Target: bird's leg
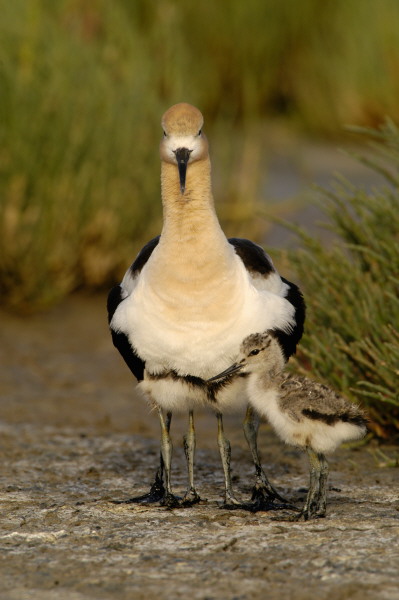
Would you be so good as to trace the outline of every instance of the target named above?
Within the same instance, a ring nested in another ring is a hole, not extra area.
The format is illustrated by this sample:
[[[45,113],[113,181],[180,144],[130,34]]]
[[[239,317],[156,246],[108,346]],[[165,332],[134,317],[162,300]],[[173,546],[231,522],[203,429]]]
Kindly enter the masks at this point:
[[[163,479],[164,467],[164,463],[162,454],[162,450],[160,453],[160,461],[155,476],[155,480],[151,487],[149,492],[140,496],[121,501],[113,501],[117,504],[129,504],[133,503],[142,505],[158,503],[165,497],[165,488]],[[172,415],[172,413],[168,413],[165,423],[165,426],[169,434]]]
[[[194,415],[192,409],[189,412],[189,424],[187,433],[184,437],[184,448],[187,464],[189,485],[181,503],[185,506],[190,506],[201,501],[200,497],[195,489],[194,482],[194,459],[196,443],[195,440]]]
[[[171,468],[172,448],[173,450],[172,441],[170,435],[170,425],[172,413],[168,412],[165,420],[162,409],[158,406],[158,410],[161,428],[161,454],[165,479],[165,488],[163,497],[161,499],[161,504],[170,508],[174,508],[180,505],[179,499],[173,495],[171,488]]]
[[[320,518],[325,516],[326,506],[326,486],[328,474],[328,465],[325,456],[315,452],[312,448],[308,447],[306,449],[308,455],[310,467],[310,478],[309,487],[305,503],[301,511],[296,520],[304,519],[305,521],[314,518]]]
[[[225,501],[222,507],[231,509],[236,508],[244,508],[244,505],[235,498],[232,488],[231,473],[230,465],[231,457],[231,446],[229,441],[224,434],[222,413],[217,412],[218,432],[218,437],[217,435],[218,442],[224,474],[225,484]]]
[[[327,483],[329,471],[329,468],[327,460],[324,454],[318,454],[321,466],[320,476],[319,481],[319,493],[317,511],[317,517],[324,517],[326,513],[327,495]]]
[[[160,462],[157,470],[155,476],[155,480],[150,489],[149,493],[143,496],[136,499],[136,502],[141,500],[141,503],[145,504],[148,503],[154,503],[160,501],[165,495],[165,489],[163,480],[164,466],[162,451],[160,453]],[[170,432],[170,428],[172,416],[170,411],[167,415],[166,422],[165,424],[168,432]]]
[[[256,473],[256,478],[255,485],[252,492],[252,506],[251,510],[256,511],[260,510],[264,511],[271,510],[287,509],[298,510],[294,505],[292,505],[278,493],[276,489],[271,485],[262,467],[259,455],[257,442],[259,425],[260,419],[251,406],[248,406],[243,426],[245,437],[251,452]],[[277,498],[282,504],[274,503]]]

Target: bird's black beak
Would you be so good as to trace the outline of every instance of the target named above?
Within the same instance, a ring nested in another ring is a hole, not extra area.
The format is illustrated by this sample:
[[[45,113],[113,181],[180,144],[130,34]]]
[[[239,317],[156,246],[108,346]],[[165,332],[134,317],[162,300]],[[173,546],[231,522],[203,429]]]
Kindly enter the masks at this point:
[[[207,380],[207,383],[210,382],[223,378],[227,376],[236,372],[240,371],[244,365],[235,363],[229,367],[225,370],[217,375]]]
[[[187,166],[191,151],[186,148],[179,148],[174,152],[175,154],[179,172],[180,186],[181,192],[183,195],[185,190],[186,176]]]

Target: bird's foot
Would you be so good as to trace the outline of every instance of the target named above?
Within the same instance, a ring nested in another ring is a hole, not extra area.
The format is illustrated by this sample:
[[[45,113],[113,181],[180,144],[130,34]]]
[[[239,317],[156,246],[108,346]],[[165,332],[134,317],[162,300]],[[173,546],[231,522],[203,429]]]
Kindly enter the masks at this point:
[[[137,504],[142,505],[153,504],[161,502],[165,495],[166,494],[164,485],[162,480],[158,476],[155,481],[151,487],[149,492],[143,495],[125,500],[117,501],[113,501],[114,504]]]
[[[311,487],[308,491],[305,501],[302,508],[299,513],[293,518],[290,520],[301,521],[305,521],[322,518],[326,517],[326,499],[324,494],[319,492],[315,492],[314,488]]]
[[[231,492],[226,492],[224,502],[219,505],[219,508],[227,510],[248,510],[248,503],[242,502],[237,499]]]
[[[124,500],[115,500],[111,502],[114,504],[136,504],[144,506],[153,504],[157,504],[172,509],[176,508],[189,507],[200,502],[205,504],[206,500],[202,500],[195,490],[188,490],[183,498],[176,496],[170,492],[167,492],[162,482],[156,481],[152,486],[149,492],[140,496],[131,498]]]
[[[164,496],[162,497],[160,501],[160,505],[170,509],[179,508],[183,507],[182,506],[182,500],[181,498],[176,496],[170,492],[165,492]]]
[[[288,520],[297,522],[300,521],[306,521],[316,519],[324,518],[326,515],[325,511],[323,512],[314,511],[307,509],[303,509],[296,515],[291,516]]]
[[[251,501],[248,505],[248,510],[252,512],[276,510],[288,510],[299,511],[298,507],[292,504],[278,493],[272,486],[261,483],[256,483],[252,492]],[[275,501],[279,499],[279,503]]]
[[[286,510],[297,511],[301,510],[294,505],[286,501],[280,503],[276,501],[276,496],[267,490],[257,488],[255,494],[255,488],[250,502],[241,502],[235,498],[232,494],[226,494],[225,501],[219,508],[230,510],[244,510],[249,512]]]
[[[180,503],[182,507],[189,507],[199,503],[206,503],[206,500],[201,499],[201,498],[198,494],[194,488],[189,488],[186,492],[183,498]]]
[[[293,517],[291,520],[300,521],[306,521],[314,519],[324,518],[326,515],[326,506],[324,502],[319,501],[315,500],[317,501],[311,502],[306,501],[303,507],[297,516],[296,514],[294,519]]]
[[[296,506],[287,502],[285,503],[279,503],[269,498],[265,499],[257,500],[256,502],[248,503],[247,508],[248,511],[253,512],[282,511],[286,510],[298,512],[301,510]]]
[[[271,485],[269,481],[261,479],[262,480],[257,480],[253,488],[251,500],[254,502],[261,501],[265,499],[274,500],[278,500],[284,504],[290,504],[290,502],[285,498]]]

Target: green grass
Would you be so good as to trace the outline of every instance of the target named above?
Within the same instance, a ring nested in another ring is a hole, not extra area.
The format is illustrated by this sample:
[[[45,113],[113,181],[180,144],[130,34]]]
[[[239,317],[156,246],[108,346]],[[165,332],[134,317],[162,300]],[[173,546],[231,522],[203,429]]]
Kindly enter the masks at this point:
[[[338,180],[334,191],[321,192],[321,205],[330,219],[327,227],[335,233],[335,242],[328,248],[321,242],[297,229],[301,247],[288,255],[289,262],[301,284],[308,308],[305,334],[301,343],[298,358],[300,369],[326,381],[352,399],[360,399],[368,407],[374,431],[381,436],[387,436],[399,430],[399,237],[399,129],[390,120],[379,130],[369,130],[365,132],[374,139],[374,158],[360,159],[385,177],[386,185],[369,193],[345,180]]]
[[[248,231],[261,184],[261,121],[267,118],[283,119],[301,131],[336,136],[344,123],[372,124],[388,113],[399,120],[399,27],[399,4],[394,0],[337,0],[330,2],[281,0],[231,0],[228,6],[208,0],[195,4],[179,0],[113,0],[13,0],[0,0],[0,259],[0,302],[14,310],[31,311],[46,307],[75,289],[106,287],[119,278],[145,239],[160,231],[160,199],[158,145],[162,111],[181,99],[198,105],[205,114],[213,158],[218,167],[215,184],[220,211],[226,230],[237,235]],[[235,147],[230,140],[238,131],[242,144]]]
[[[147,85],[134,73],[140,69],[121,60],[127,51],[133,57],[139,49],[130,38],[124,15],[107,9],[104,3],[100,22],[94,15],[74,14],[66,2],[60,2],[58,13],[41,2],[17,2],[6,5],[2,17],[1,43],[8,50],[0,68],[1,86],[0,182],[1,190],[0,221],[0,282],[3,301],[9,306],[24,310],[32,310],[48,305],[80,285],[95,286],[113,278],[128,252],[133,253],[135,239],[145,236],[155,214],[157,181],[137,175],[150,167],[156,174],[157,162],[156,152],[147,139],[153,140],[157,124],[150,116],[154,111],[150,98],[137,114],[129,107],[135,96],[144,97]],[[101,31],[102,44],[93,40],[106,22],[109,31]],[[116,40],[118,30],[125,43]]]

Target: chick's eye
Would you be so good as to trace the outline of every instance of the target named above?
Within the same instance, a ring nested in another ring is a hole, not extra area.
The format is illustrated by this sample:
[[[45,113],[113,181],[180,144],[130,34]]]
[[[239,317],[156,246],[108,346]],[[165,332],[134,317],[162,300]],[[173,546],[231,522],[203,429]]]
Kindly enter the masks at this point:
[[[197,135],[200,136],[201,136],[202,132],[202,129],[199,130]]]
[[[166,132],[164,130],[163,133],[164,138],[168,137],[167,136]]]
[[[259,349],[256,349],[252,350],[249,354],[249,356],[254,356],[258,354],[259,354],[260,350]]]

